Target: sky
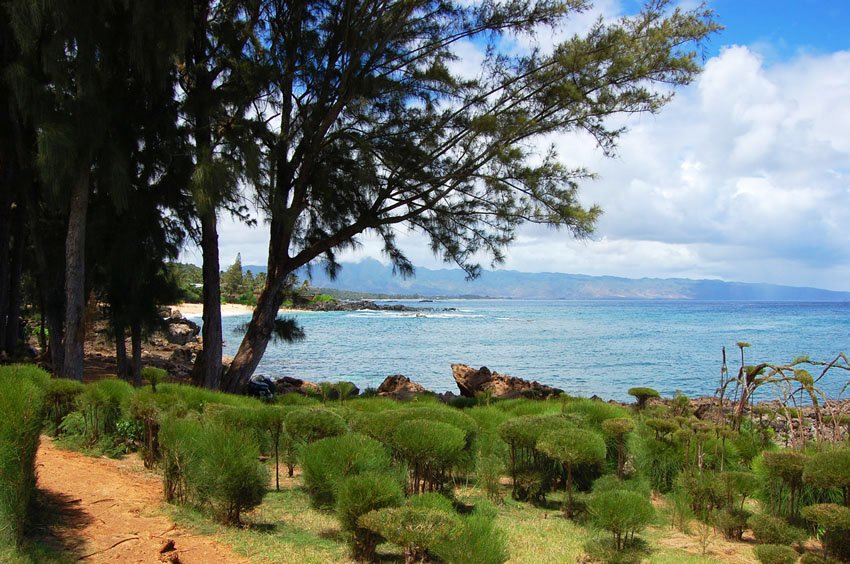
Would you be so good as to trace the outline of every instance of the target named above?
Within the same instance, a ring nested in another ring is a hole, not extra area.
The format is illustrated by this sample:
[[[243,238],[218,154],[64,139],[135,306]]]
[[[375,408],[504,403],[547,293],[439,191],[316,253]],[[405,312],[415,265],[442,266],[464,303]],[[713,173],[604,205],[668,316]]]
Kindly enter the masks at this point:
[[[712,38],[704,50],[704,72],[690,85],[680,89],[660,114],[629,118],[615,158],[606,157],[584,136],[559,136],[544,140],[555,145],[566,165],[587,167],[599,176],[582,184],[581,202],[599,204],[605,211],[591,240],[575,241],[568,233],[537,226],[523,227],[500,268],[532,272],[558,272],[631,277],[704,278],[746,282],[764,282],[850,291],[850,0],[716,0],[707,2],[725,29]],[[265,264],[269,238],[262,221],[253,229],[222,217],[220,240],[222,269],[241,254],[243,264]],[[597,0],[593,9],[575,19],[567,28],[544,36],[549,43],[578,31],[598,17],[611,18],[632,13],[641,5],[633,0]],[[401,232],[398,240],[415,265],[431,268],[452,268],[434,257],[422,237]],[[460,46],[457,72],[473,72],[482,55],[473,43]],[[365,236],[358,251],[343,254],[340,259],[357,261],[368,256],[385,261],[377,241]],[[188,248],[182,260],[199,263],[200,252]],[[681,0],[684,7],[697,5],[693,0]]]

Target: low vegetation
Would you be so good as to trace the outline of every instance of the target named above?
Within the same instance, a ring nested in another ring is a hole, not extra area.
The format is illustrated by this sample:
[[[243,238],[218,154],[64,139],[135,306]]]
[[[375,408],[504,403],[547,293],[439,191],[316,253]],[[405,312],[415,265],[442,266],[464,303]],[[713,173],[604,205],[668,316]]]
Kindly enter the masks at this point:
[[[429,561],[498,563],[587,558],[595,562],[688,561],[687,554],[657,543],[667,525],[684,532],[691,554],[709,554],[713,543],[732,543],[745,557],[765,562],[794,562],[802,552],[805,561],[850,561],[848,446],[843,435],[781,449],[765,438],[754,415],[735,430],[736,416],[697,419],[683,398],[646,402],[637,410],[579,398],[545,400],[474,398],[453,408],[426,394],[405,402],[350,394],[283,395],[271,402],[160,382],[160,374],[145,372],[149,385],[136,389],[117,379],[85,384],[49,378],[41,370],[18,365],[0,370],[1,421],[0,539],[7,553],[24,540],[34,488],[34,456],[42,430],[57,436],[59,445],[117,456],[137,449],[148,466],[162,473],[165,495],[178,518],[219,534],[238,549],[280,560],[301,553],[306,561],[350,559],[367,562],[403,557],[407,562]],[[748,530],[757,543],[754,548],[740,542]],[[305,519],[305,529],[297,535],[289,529]]]

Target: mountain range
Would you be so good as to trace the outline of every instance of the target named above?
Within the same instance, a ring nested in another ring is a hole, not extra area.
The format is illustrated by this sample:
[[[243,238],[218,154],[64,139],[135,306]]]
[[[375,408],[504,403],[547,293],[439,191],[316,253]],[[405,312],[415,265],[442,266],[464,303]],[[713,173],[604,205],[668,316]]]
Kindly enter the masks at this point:
[[[344,263],[336,279],[332,281],[321,268],[313,268],[311,284],[315,287],[381,294],[429,297],[481,297],[531,299],[672,299],[738,301],[850,301],[850,293],[813,288],[786,286],[762,283],[747,283],[676,278],[666,279],[648,278],[634,279],[610,276],[596,276],[561,273],[533,273],[505,270],[485,270],[478,279],[468,282],[462,269],[430,269],[417,266],[414,277],[407,279],[392,275],[392,267],[374,259],[366,259],[355,263]],[[265,266],[245,265],[243,271],[265,272]],[[299,277],[306,278],[306,272],[301,272]]]

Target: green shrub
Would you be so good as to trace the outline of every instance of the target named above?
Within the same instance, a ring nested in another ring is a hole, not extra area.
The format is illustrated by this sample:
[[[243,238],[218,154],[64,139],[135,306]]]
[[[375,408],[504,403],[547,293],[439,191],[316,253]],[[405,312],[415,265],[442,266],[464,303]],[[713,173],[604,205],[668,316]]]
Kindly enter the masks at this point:
[[[763,544],[755,547],[753,551],[757,559],[763,564],[796,564],[798,557],[798,553],[788,546],[780,545]]]
[[[406,564],[423,561],[432,547],[443,546],[457,538],[460,517],[442,510],[406,506],[394,508],[386,508],[370,512],[360,517],[357,524],[377,534],[402,548]]]
[[[304,485],[316,507],[331,507],[335,504],[336,489],[343,478],[365,472],[386,472],[390,467],[390,457],[385,447],[377,441],[361,434],[352,433],[339,436],[325,438],[303,446],[299,455],[303,472]]]
[[[564,467],[567,477],[565,486],[567,494],[567,499],[564,506],[566,515],[571,518],[573,514],[573,470],[576,465],[583,464],[599,464],[605,461],[606,449],[605,443],[600,434],[576,428],[551,430],[542,435],[537,444],[537,449],[551,458],[557,461]]]
[[[724,507],[724,495],[722,485],[716,473],[708,472],[687,471],[679,475],[676,482],[677,488],[687,493],[690,498],[693,512],[697,515],[707,515],[716,509]]]
[[[117,425],[123,410],[127,409],[134,394],[134,389],[130,384],[122,380],[114,379],[104,379],[86,385],[83,391],[78,397],[78,404],[85,420],[86,426],[85,434],[91,446],[103,436],[113,436],[117,430]]]
[[[802,530],[789,524],[783,519],[769,515],[761,514],[751,515],[747,522],[748,526],[752,529],[756,541],[761,544],[786,545],[792,545],[802,541],[807,537],[806,533]]]
[[[555,476],[556,466],[550,458],[536,448],[540,438],[545,432],[558,429],[573,428],[574,424],[561,414],[551,415],[523,415],[509,420],[500,425],[498,429],[499,435],[509,448],[509,469],[512,480],[512,498],[523,501],[531,500],[543,501]]]
[[[332,411],[321,408],[303,408],[288,413],[284,419],[285,430],[295,443],[310,443],[322,439],[341,435],[347,432],[347,427],[343,418]]]
[[[84,385],[80,382],[76,380],[58,378],[49,380],[46,390],[46,400],[47,415],[50,425],[50,430],[54,436],[58,436],[60,429],[60,425],[63,419],[74,410],[78,396],[84,391]]]
[[[727,507],[718,510],[714,512],[713,517],[714,524],[723,534],[727,540],[741,540],[744,531],[747,527],[748,518],[752,515],[750,511],[736,507],[731,508]]]
[[[627,390],[628,394],[636,398],[637,402],[637,407],[639,410],[644,409],[647,403],[650,398],[657,398],[661,395],[655,390],[648,387],[634,387]]]
[[[647,498],[651,496],[651,488],[648,483],[643,480],[639,479],[622,480],[611,474],[607,474],[599,478],[593,482],[592,491],[595,494],[611,491],[629,491],[637,493]]]
[[[631,434],[628,448],[633,458],[638,473],[646,478],[653,489],[666,494],[672,489],[677,477],[684,467],[685,448],[678,442],[673,442],[655,439],[641,426],[638,431]]]
[[[824,556],[812,553],[804,553],[801,557],[799,563],[802,564],[838,564],[838,561]]]
[[[343,530],[349,533],[354,559],[361,561],[372,562],[376,560],[375,549],[381,539],[378,534],[358,524],[359,518],[369,512],[389,507],[396,507],[401,505],[404,499],[403,492],[396,478],[390,474],[369,472],[344,477],[339,483],[337,490],[336,511]]]
[[[621,406],[607,403],[607,402],[582,398],[569,398],[564,401],[562,411],[564,415],[577,417],[582,421],[595,429],[600,430],[603,422],[612,419],[624,418],[628,416],[628,411]]]
[[[461,460],[466,444],[466,432],[448,423],[419,419],[400,422],[392,438],[392,445],[400,457],[407,462],[409,473],[409,490],[414,493],[440,490],[449,479],[451,471]]]
[[[178,397],[186,406],[190,410],[202,413],[207,405],[223,405],[251,407],[258,407],[264,405],[261,401],[255,398],[215,391],[188,385],[169,383],[157,385],[157,393],[168,394]]]
[[[208,507],[218,519],[227,524],[239,524],[241,512],[260,504],[266,492],[269,477],[265,466],[259,462],[259,449],[250,436],[238,429],[232,429],[205,421],[169,418],[162,422],[160,432],[160,442],[163,452],[166,497],[169,501],[188,502],[200,507]]]
[[[143,389],[136,392],[131,399],[128,410],[129,416],[141,424],[141,451],[145,468],[152,468],[160,459],[160,453],[158,436],[160,421],[167,415],[182,416],[186,414],[187,410],[186,404],[178,396],[173,394],[155,393],[151,390]]]
[[[442,560],[450,564],[470,563],[483,564],[502,564],[510,558],[507,548],[507,538],[504,532],[496,526],[496,512],[490,507],[485,504],[479,504],[471,515],[463,517],[456,521],[454,534],[448,535],[447,540],[438,540],[429,547],[429,551]]]
[[[17,545],[21,541],[27,522],[30,503],[36,487],[35,459],[44,418],[46,390],[49,376],[39,369],[22,365],[0,367],[0,446],[0,547]]]
[[[141,377],[150,384],[152,391],[156,392],[157,385],[165,381],[169,373],[164,369],[148,366],[141,369]]]
[[[588,505],[588,510],[592,521],[595,525],[612,533],[617,550],[623,549],[627,541],[633,540],[635,534],[647,526],[652,520],[654,516],[654,510],[648,498],[638,493],[624,490],[612,490],[592,495]]]
[[[634,423],[631,418],[625,417],[620,417],[605,420],[601,423],[601,427],[606,436],[610,437],[614,440],[617,450],[617,477],[622,479],[626,460],[626,435],[630,433],[634,428]]]
[[[850,561],[850,508],[830,503],[825,503],[804,507],[801,511],[801,516],[808,521],[816,524],[823,529],[822,541],[827,553],[844,562]]]
[[[844,504],[846,506],[850,505],[850,449],[842,449],[840,450],[827,451],[814,454],[805,464],[802,477],[804,482],[819,488],[836,488],[841,490]]]

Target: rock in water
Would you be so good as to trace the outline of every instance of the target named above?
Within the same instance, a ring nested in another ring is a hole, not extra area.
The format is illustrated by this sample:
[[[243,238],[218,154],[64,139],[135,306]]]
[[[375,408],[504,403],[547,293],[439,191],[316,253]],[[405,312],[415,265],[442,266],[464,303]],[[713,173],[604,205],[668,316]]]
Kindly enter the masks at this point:
[[[377,390],[378,396],[390,397],[394,399],[408,399],[415,395],[428,392],[423,386],[413,381],[409,378],[399,374],[386,377]]]
[[[491,393],[493,398],[517,398],[521,397],[537,399],[541,399],[561,395],[564,391],[533,381],[529,381],[492,371],[485,367],[475,369],[463,364],[451,364],[453,376],[463,397],[475,397],[477,393],[486,392]]]

